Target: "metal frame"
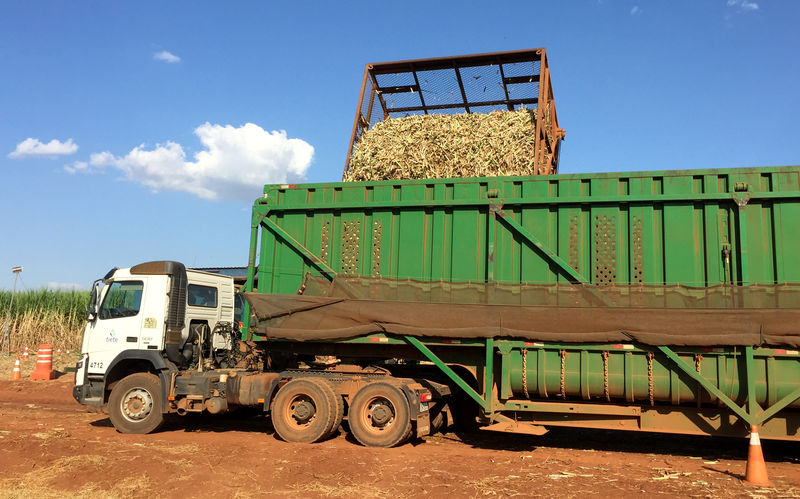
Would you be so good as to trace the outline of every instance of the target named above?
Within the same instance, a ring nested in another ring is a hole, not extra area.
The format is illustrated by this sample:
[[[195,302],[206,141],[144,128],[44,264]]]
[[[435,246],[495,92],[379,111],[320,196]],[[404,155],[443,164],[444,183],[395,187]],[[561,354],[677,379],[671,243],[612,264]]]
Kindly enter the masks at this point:
[[[382,107],[383,119],[389,117],[390,113],[421,112],[428,114],[433,111],[460,109],[467,113],[474,112],[473,108],[481,106],[504,106],[510,111],[519,105],[534,105],[537,124],[545,124],[545,108],[551,117],[551,127],[547,131],[543,125],[537,126],[537,139],[534,154],[537,166],[541,163],[545,154],[544,147],[554,156],[552,168],[554,174],[558,164],[559,141],[565,137],[565,131],[559,127],[550,80],[550,72],[545,48],[523,50],[397,61],[365,64],[365,68],[347,154],[343,179],[349,168],[351,154],[362,132],[375,124],[370,122],[376,95]],[[498,66],[505,99],[477,100],[468,96],[460,69],[480,66]],[[462,102],[446,104],[434,104],[426,102],[420,84],[418,72],[433,70],[454,70]],[[502,65],[522,62],[539,62],[539,74],[506,77]],[[400,93],[416,93],[420,100],[420,106],[390,107],[382,96]],[[514,99],[509,96],[508,85],[538,82],[538,96]],[[380,87],[377,76],[409,72],[413,77],[415,84]],[[362,112],[365,97],[370,99],[366,117]],[[371,89],[367,96],[367,86]]]
[[[525,198],[491,199],[432,200],[382,201],[376,202],[364,201],[354,202],[316,203],[262,207],[258,205],[254,208],[261,214],[276,212],[311,211],[315,210],[376,209],[385,209],[411,207],[429,208],[440,207],[460,207],[501,205],[505,207],[512,206],[569,204],[586,205],[616,203],[628,204],[639,203],[648,204],[671,202],[685,202],[709,200],[736,200],[735,194],[727,193],[708,193],[693,195],[646,195],[598,196],[592,197],[566,196],[554,198]],[[753,193],[750,200],[800,199],[800,191],[782,191]],[[258,200],[262,205],[267,204],[268,200]]]

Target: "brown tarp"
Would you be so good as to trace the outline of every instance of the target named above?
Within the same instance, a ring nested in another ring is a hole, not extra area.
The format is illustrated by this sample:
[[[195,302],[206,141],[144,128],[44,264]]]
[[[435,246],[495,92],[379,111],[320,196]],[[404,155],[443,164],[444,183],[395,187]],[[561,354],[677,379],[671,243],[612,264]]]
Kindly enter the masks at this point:
[[[626,287],[599,291],[585,286],[516,285],[429,283],[360,278],[337,279],[332,283],[308,276],[302,288],[303,295],[245,293],[255,320],[256,332],[268,337],[301,341],[337,340],[377,333],[384,333],[425,337],[466,338],[504,337],[553,342],[638,342],[649,345],[682,346],[729,346],[766,345],[800,347],[800,286],[766,286],[749,290],[741,287],[697,288],[669,287]]]

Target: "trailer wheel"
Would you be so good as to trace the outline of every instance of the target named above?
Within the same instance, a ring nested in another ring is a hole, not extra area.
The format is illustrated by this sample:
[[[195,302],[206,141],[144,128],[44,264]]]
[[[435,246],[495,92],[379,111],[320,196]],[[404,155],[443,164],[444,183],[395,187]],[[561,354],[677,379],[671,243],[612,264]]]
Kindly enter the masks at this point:
[[[365,446],[382,447],[391,447],[400,443],[411,435],[411,425],[409,405],[405,395],[396,387],[386,383],[373,383],[364,387],[355,394],[349,408],[348,419],[351,432],[356,439]]]
[[[279,390],[272,403],[271,414],[273,425],[278,435],[287,442],[294,442],[311,443],[326,437],[334,421],[336,410],[324,388],[311,379],[296,379],[290,381]]]
[[[116,429],[121,433],[144,434],[151,433],[160,427],[164,422],[162,393],[160,379],[151,373],[135,373],[124,378],[115,385],[109,397],[108,410],[109,418]]]
[[[319,385],[328,396],[329,402],[334,409],[334,417],[331,423],[331,427],[322,438],[326,438],[336,433],[344,418],[344,401],[342,397],[327,380],[318,378],[307,378],[311,381]]]

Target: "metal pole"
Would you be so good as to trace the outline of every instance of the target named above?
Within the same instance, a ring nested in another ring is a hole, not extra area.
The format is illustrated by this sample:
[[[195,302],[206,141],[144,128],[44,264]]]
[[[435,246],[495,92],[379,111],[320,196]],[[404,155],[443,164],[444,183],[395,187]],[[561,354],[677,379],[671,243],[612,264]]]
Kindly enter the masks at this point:
[[[10,341],[9,337],[10,315],[12,309],[15,292],[19,274],[23,269],[22,265],[17,267],[12,267],[11,271],[15,274],[15,278],[10,301],[7,314],[6,320],[4,323],[4,328],[2,344],[6,349],[7,353],[10,353]]]

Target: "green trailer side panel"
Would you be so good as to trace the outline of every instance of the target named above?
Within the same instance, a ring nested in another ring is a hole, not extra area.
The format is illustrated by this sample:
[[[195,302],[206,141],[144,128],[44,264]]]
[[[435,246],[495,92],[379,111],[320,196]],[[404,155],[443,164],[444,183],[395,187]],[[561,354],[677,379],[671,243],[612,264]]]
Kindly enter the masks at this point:
[[[254,215],[267,217],[313,254],[340,274],[428,281],[524,283],[562,283],[572,279],[562,267],[496,216],[494,210],[502,210],[567,265],[598,287],[622,284],[709,286],[723,284],[800,283],[800,166],[710,170],[428,180],[265,186],[265,197],[255,202]],[[262,225],[256,273],[260,292],[295,293],[305,272],[320,273],[302,253]]]

